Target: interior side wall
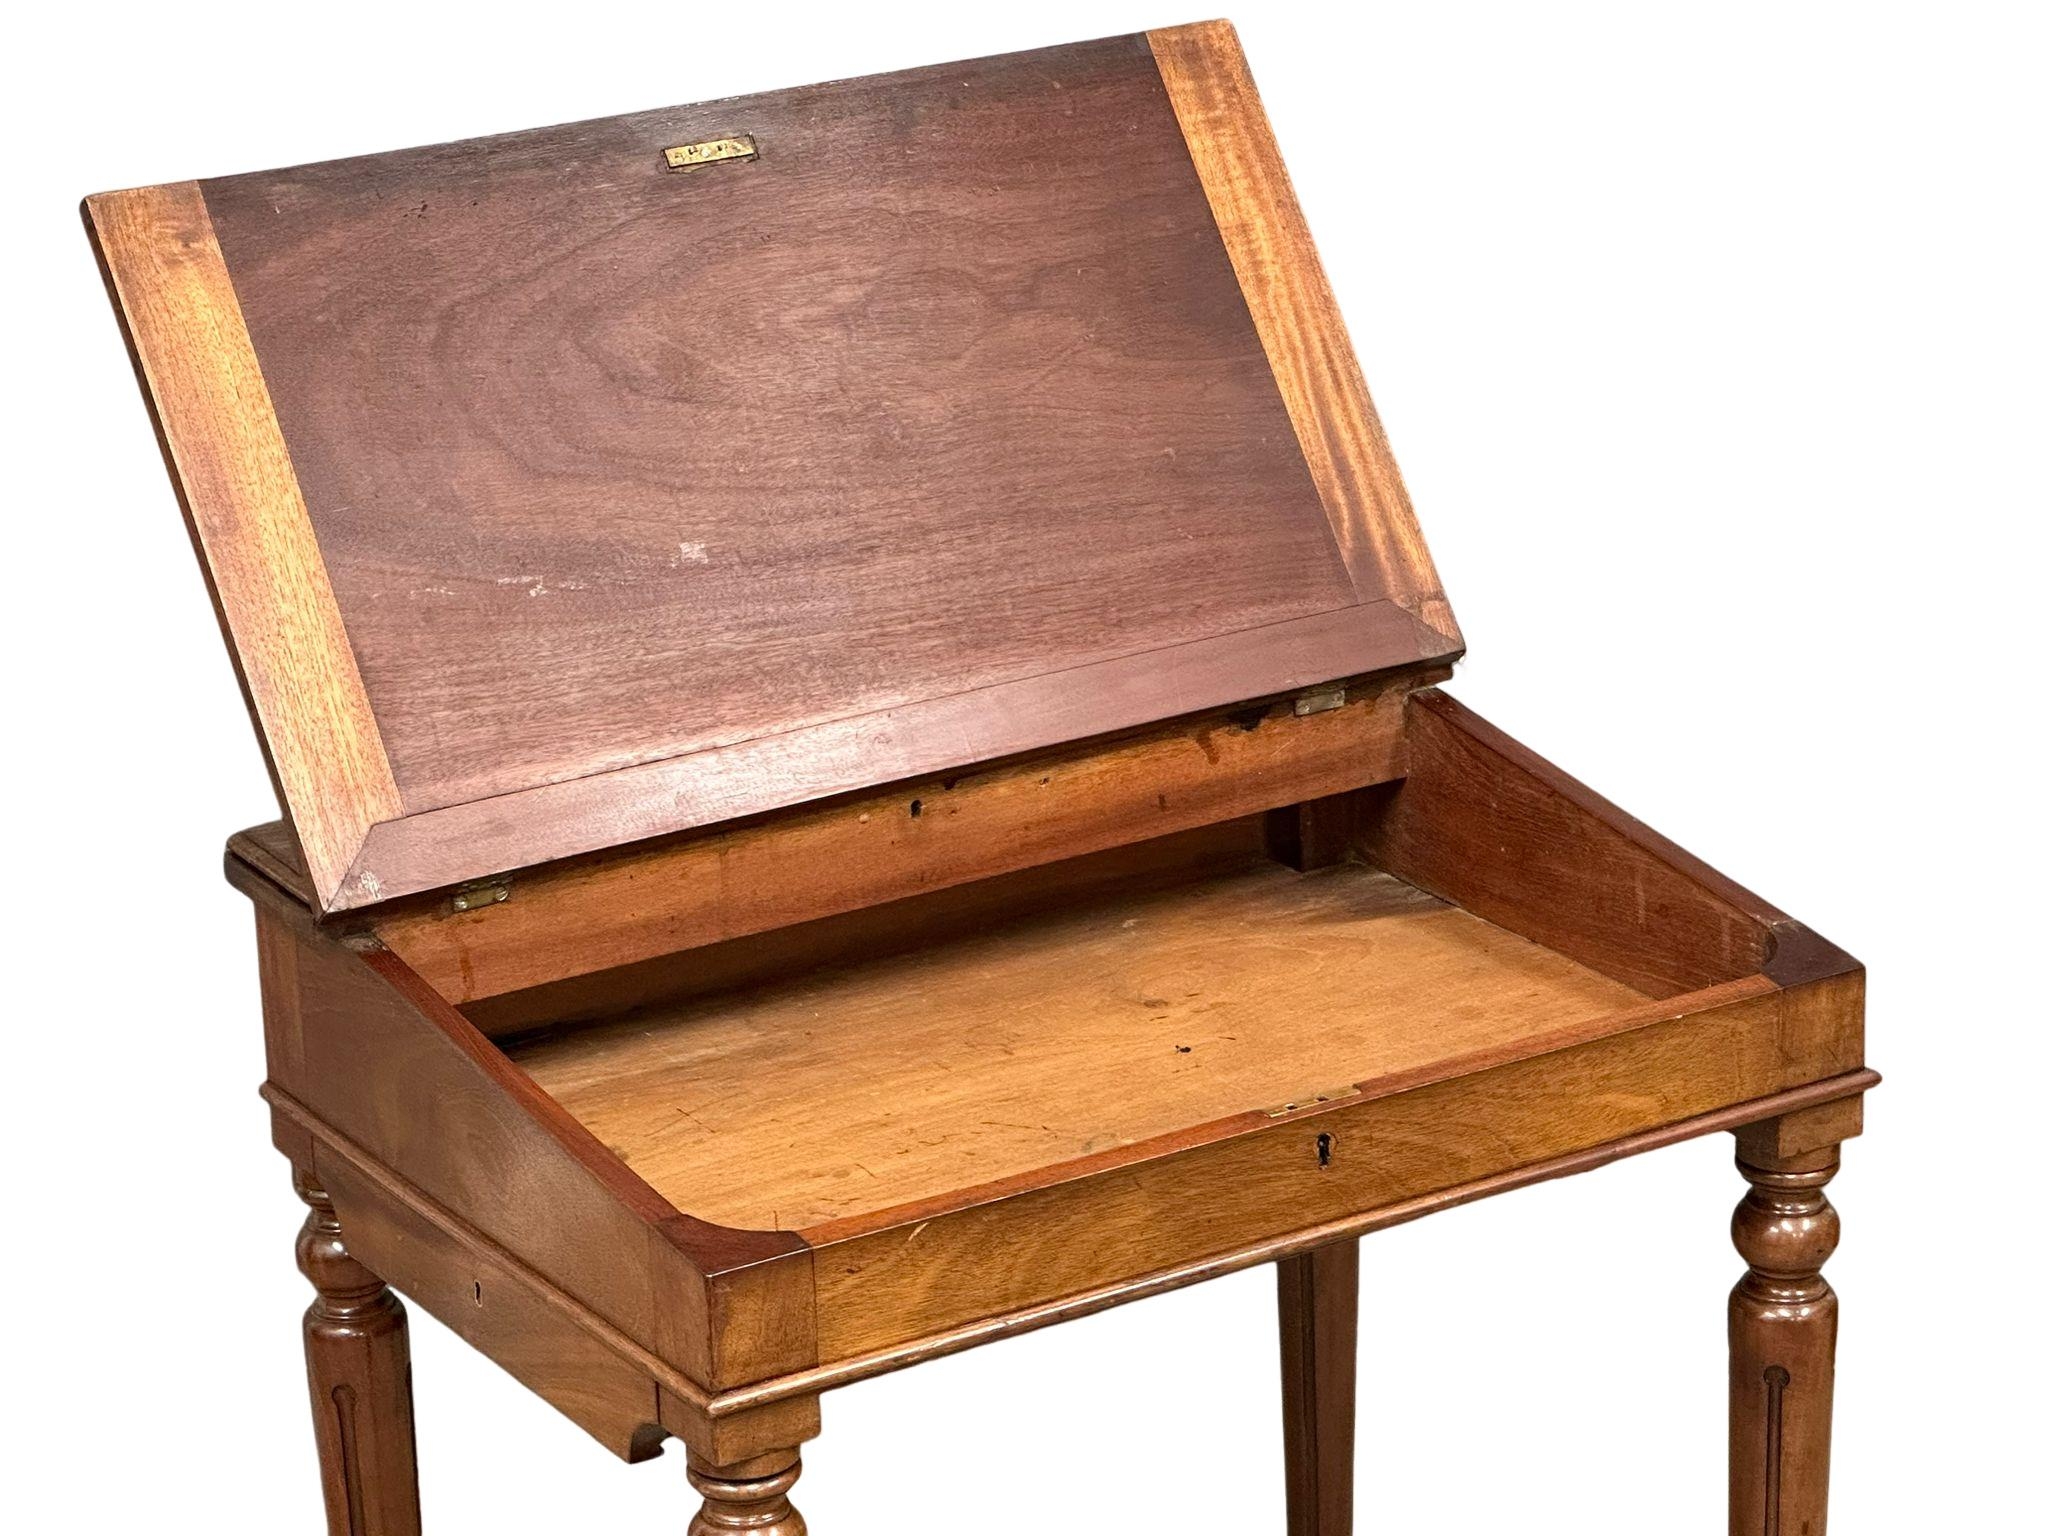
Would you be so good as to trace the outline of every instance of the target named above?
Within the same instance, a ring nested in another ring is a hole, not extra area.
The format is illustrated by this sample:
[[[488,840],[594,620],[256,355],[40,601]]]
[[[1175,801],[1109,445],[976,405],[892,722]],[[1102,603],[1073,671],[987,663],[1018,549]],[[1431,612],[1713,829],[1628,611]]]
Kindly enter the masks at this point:
[[[1388,872],[1653,997],[1667,997],[1763,972],[1774,950],[1773,927],[1783,916],[1438,691],[1428,690],[1408,703],[1408,776],[1314,807],[1308,817],[1326,846],[1345,845]]]

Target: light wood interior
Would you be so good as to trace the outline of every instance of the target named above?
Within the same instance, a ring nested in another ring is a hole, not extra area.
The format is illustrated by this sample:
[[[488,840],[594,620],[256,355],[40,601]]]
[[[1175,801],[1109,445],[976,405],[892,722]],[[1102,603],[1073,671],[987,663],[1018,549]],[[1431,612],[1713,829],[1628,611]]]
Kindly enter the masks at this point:
[[[774,965],[726,968],[718,980],[610,1021],[511,1042],[512,1058],[677,1208],[726,1227],[801,1230],[945,1197],[1071,1160],[1494,1051],[1640,1003],[1642,994],[1355,861],[1299,873],[1237,836],[1208,831],[1183,869],[1157,852],[1121,880],[1082,859],[1065,888],[1038,872],[1026,911],[979,909],[971,927],[889,952],[886,921],[867,942],[824,946],[831,960],[805,969],[800,949],[779,945]]]

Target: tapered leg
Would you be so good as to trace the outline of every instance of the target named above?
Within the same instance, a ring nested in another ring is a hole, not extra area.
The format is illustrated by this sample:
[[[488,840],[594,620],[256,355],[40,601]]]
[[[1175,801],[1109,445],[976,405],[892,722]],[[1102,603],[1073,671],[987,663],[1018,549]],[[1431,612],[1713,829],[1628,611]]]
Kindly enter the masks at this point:
[[[688,1462],[688,1479],[703,1497],[703,1506],[689,1527],[689,1536],[725,1536],[736,1531],[754,1536],[806,1536],[806,1522],[790,1503],[788,1494],[802,1471],[799,1453],[793,1448],[725,1466],[713,1466],[691,1452]]]
[[[1820,1270],[1839,1238],[1839,1221],[1823,1190],[1840,1165],[1838,1145],[1790,1156],[1771,1156],[1746,1145],[1737,1165],[1752,1187],[1734,1214],[1733,1242],[1750,1266],[1730,1300],[1730,1536],[1825,1536],[1838,1302]]]
[[[304,1333],[312,1404],[330,1536],[418,1536],[420,1529],[407,1322],[397,1296],[348,1252],[328,1194],[301,1171],[295,1175],[296,1189],[311,1209],[297,1245],[299,1267],[319,1293],[305,1316]]]
[[[1359,1247],[1355,1239],[1278,1262],[1288,1536],[1349,1536],[1352,1526]]]

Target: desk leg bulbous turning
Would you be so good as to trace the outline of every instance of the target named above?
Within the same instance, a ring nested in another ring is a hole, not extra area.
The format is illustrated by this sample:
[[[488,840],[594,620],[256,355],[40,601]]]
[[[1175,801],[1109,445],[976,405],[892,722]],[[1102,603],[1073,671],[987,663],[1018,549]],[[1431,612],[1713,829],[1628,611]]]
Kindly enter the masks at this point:
[[[1825,1536],[1837,1315],[1836,1295],[1819,1271],[1839,1240],[1839,1220],[1823,1189],[1839,1168],[1839,1147],[1827,1146],[1800,1155],[1756,1161],[1753,1153],[1738,1158],[1738,1166],[1752,1187],[1735,1212],[1732,1238],[1749,1267],[1730,1299],[1730,1536]]]
[[[348,1253],[331,1199],[304,1171],[298,1171],[294,1185],[311,1210],[296,1247],[299,1267],[319,1293],[305,1315],[304,1334],[313,1412],[330,1536],[418,1536],[420,1526],[407,1323],[403,1306],[384,1283]]]
[[[692,1453],[688,1461],[688,1479],[703,1497],[703,1506],[689,1527],[688,1536],[728,1536],[737,1531],[756,1536],[806,1536],[806,1522],[789,1501],[788,1494],[801,1473],[801,1460],[794,1449],[760,1456],[726,1466],[714,1466]]]

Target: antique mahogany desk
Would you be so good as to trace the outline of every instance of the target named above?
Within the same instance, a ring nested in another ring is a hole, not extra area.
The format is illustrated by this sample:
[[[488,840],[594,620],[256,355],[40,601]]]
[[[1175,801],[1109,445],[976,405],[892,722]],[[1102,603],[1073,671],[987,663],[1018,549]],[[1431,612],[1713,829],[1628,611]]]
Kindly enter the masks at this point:
[[[1348,1529],[1358,1236],[1393,1222],[1712,1131],[1734,1131],[1744,1179],[1731,1324],[1732,1530],[1816,1536],[1824,1525],[1835,1301],[1818,1271],[1836,1236],[1825,1186],[1866,1091],[1858,965],[1436,691],[1462,647],[1231,30],[1212,24],[313,166],[94,196],[85,212],[288,819],[232,839],[227,874],[255,903],[274,1134],[306,1201],[307,1353],[331,1531],[404,1536],[419,1525],[402,1291],[629,1461],[679,1436],[704,1503],[693,1530],[803,1530],[787,1498],[829,1388],[1265,1261],[1278,1263],[1290,1529],[1325,1536]]]

